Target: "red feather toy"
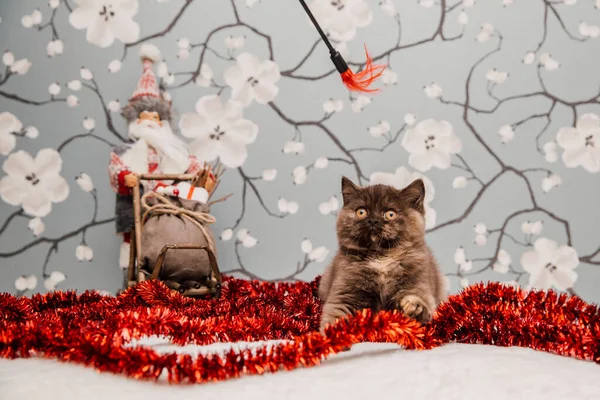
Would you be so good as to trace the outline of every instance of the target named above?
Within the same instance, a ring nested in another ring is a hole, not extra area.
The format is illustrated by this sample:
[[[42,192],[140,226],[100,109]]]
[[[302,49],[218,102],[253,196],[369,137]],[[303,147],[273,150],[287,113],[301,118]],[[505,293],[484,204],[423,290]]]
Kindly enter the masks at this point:
[[[365,69],[356,73],[351,70],[342,56],[332,45],[318,23],[304,0],[299,0],[330,52],[330,57],[333,63],[340,74],[343,82],[348,89],[352,91],[371,93],[379,91],[379,89],[373,89],[369,87],[377,78],[381,76],[386,67],[385,65],[374,65],[365,45],[366,61]]]

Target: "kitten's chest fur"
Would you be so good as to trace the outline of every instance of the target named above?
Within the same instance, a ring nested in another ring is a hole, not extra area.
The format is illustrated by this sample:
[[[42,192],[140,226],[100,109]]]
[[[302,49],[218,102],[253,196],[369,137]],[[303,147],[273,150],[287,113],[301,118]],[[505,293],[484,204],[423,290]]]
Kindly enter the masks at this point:
[[[405,281],[410,271],[407,267],[403,265],[400,258],[396,255],[390,255],[373,258],[363,261],[361,267],[373,281],[383,300],[397,292],[399,285]]]

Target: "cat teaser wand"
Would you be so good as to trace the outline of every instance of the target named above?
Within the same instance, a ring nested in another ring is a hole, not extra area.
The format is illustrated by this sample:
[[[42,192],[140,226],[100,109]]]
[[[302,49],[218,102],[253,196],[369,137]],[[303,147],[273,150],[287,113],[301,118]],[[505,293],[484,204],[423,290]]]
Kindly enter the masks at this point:
[[[333,63],[340,74],[343,82],[348,89],[352,91],[364,92],[371,93],[380,90],[368,88],[383,72],[386,66],[384,65],[373,65],[372,60],[368,53],[365,44],[366,62],[366,66],[362,71],[355,73],[350,69],[342,56],[332,45],[318,23],[310,10],[304,0],[299,0],[330,52],[330,57]]]

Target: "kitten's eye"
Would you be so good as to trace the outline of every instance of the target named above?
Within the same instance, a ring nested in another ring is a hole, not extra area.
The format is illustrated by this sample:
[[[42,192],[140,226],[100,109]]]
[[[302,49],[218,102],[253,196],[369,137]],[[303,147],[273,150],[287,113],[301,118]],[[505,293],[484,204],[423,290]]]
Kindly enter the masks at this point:
[[[395,211],[391,210],[389,210],[385,212],[384,217],[387,220],[395,220],[398,216],[398,215]]]
[[[367,211],[363,208],[358,208],[360,209],[356,210],[356,216],[360,219],[362,219],[366,218],[367,215]]]

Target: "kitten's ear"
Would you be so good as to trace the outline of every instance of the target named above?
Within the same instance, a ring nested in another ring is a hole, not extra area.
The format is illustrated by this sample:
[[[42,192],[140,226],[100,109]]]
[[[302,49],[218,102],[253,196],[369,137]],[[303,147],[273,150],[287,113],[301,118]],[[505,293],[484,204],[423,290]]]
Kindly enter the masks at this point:
[[[409,205],[420,213],[424,215],[425,211],[424,205],[425,195],[425,187],[424,183],[422,179],[417,179],[410,184],[401,191],[405,200]]]
[[[343,200],[346,205],[351,199],[352,199],[359,195],[361,189],[357,186],[347,177],[343,176],[341,181],[342,193]]]

